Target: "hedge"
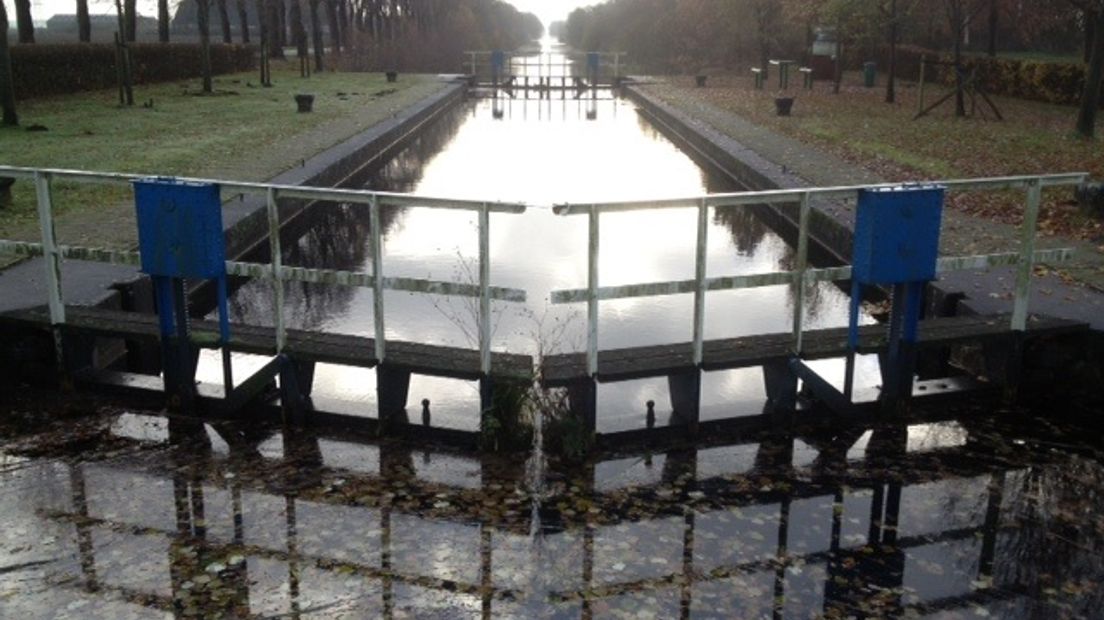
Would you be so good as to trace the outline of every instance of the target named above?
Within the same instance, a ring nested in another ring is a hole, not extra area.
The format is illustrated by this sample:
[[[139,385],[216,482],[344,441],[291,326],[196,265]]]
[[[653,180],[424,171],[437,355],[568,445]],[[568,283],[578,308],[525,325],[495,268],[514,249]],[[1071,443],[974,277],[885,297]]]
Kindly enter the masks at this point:
[[[1085,65],[1077,64],[970,55],[964,55],[962,63],[967,73],[977,67],[979,82],[988,93],[1058,104],[1074,104],[1080,101],[1085,82]],[[949,86],[954,84],[953,55],[903,45],[897,49],[897,75],[904,79],[919,80],[921,56],[947,64],[941,65],[928,64],[925,81],[943,84]],[[879,59],[879,68],[883,70],[888,66],[888,52]]]
[[[113,88],[117,85],[114,44],[81,43],[77,44],[33,44],[12,46],[11,52],[16,98],[23,99],[101,89]],[[135,85],[200,77],[200,45],[191,43],[133,43],[129,45]],[[212,72],[218,74],[250,70],[254,65],[255,48],[251,46],[211,44]]]

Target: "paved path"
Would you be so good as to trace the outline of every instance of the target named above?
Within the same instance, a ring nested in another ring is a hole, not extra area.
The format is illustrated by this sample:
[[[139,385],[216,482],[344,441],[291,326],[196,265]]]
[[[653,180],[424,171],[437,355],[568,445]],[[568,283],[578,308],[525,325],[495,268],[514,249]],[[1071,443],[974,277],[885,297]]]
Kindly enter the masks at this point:
[[[677,113],[685,124],[707,135],[720,135],[722,139],[710,138],[733,156],[745,149],[776,170],[770,176],[778,180],[777,186],[832,186],[886,182],[883,178],[861,167],[740,117],[696,97],[693,90],[666,83],[660,80],[639,86],[638,90],[651,99],[658,100]],[[1077,250],[1074,261],[1060,266],[1060,270],[1038,274],[1034,280],[1033,311],[1090,322],[1097,330],[1104,329],[1104,255],[1086,242],[1045,236],[1038,241],[1039,248],[1073,247]],[[1014,251],[1018,246],[1018,229],[1009,225],[982,219],[955,210],[946,210],[940,250],[945,255],[956,255]],[[1009,311],[1015,278],[1012,269],[995,269],[985,273],[961,272],[942,278],[941,288],[964,292],[968,309],[981,313]],[[837,222],[854,222],[847,204],[824,205]]]

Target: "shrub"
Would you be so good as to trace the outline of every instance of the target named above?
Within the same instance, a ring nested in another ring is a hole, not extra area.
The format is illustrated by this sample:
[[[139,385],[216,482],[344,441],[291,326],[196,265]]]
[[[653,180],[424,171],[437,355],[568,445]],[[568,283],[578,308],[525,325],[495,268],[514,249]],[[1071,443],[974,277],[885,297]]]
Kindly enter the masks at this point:
[[[16,98],[23,99],[116,87],[116,65],[114,44],[81,43],[77,44],[41,44],[12,46],[11,51]],[[200,73],[200,45],[190,43],[134,43],[129,45],[135,84],[145,84],[198,77]],[[249,70],[254,66],[255,48],[250,46],[213,44],[211,48],[212,73],[218,74]]]
[[[963,57],[963,65],[967,72],[977,68],[979,82],[988,93],[1058,104],[1072,104],[1079,101],[1085,82],[1085,67],[1079,64],[969,55]],[[927,66],[926,81],[948,85],[954,85],[953,55],[902,45],[898,50],[898,76],[904,79],[919,80],[921,55],[948,64]],[[882,68],[887,67],[888,55],[886,51],[879,60]]]

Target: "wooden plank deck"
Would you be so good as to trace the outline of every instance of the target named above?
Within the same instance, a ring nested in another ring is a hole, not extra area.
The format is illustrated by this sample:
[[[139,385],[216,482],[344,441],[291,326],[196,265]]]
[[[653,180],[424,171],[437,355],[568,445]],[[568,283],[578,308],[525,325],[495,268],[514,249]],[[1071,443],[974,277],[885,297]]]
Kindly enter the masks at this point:
[[[599,351],[597,380],[611,382],[662,376],[693,369],[692,342],[674,344]],[[793,340],[791,333],[747,336],[729,339],[705,341],[702,368],[706,370],[725,370],[757,366],[790,357]],[[971,316],[933,319],[920,322],[919,343],[920,348],[942,346],[959,342],[992,340],[1010,335],[1010,317],[1006,315],[991,316]],[[586,353],[570,353],[545,357],[542,382],[549,387],[563,386],[587,377]],[[803,359],[810,360],[841,357],[846,354],[847,328],[833,328],[805,332]],[[1068,333],[1088,330],[1088,325],[1080,322],[1040,316],[1028,322],[1028,336]],[[874,353],[884,351],[887,345],[887,326],[875,324],[860,327],[859,353]]]
[[[419,374],[470,380],[481,378],[479,350],[388,340],[386,350],[387,366]],[[361,336],[288,329],[285,352],[297,360],[372,368],[380,364],[375,355],[374,339]],[[80,306],[66,306],[66,330],[75,333],[117,338],[153,341],[159,340],[159,327],[155,315]],[[231,323],[230,348],[236,352],[264,355],[275,355],[275,333],[273,328]],[[527,379],[533,375],[533,360],[531,356],[492,352],[492,377]],[[35,308],[0,314],[0,321],[41,327],[50,324],[46,307]],[[190,325],[193,340],[199,347],[217,348],[219,329],[217,321],[193,320]]]

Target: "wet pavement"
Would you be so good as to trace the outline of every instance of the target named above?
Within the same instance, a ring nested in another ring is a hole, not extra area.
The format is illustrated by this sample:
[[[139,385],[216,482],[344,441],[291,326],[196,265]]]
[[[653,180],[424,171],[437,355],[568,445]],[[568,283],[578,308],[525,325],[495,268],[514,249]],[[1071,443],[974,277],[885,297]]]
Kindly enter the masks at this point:
[[[1104,562],[1104,475],[1096,432],[1050,424],[1013,410],[978,414],[968,403],[956,422],[761,436],[657,451],[600,455],[582,467],[551,463],[544,477],[526,476],[525,457],[489,456],[253,424],[231,425],[162,417],[88,400],[43,413],[36,400],[5,400],[0,449],[0,618],[458,618],[462,617],[547,618],[653,617],[716,618],[912,617],[921,618],[1098,618]]]

